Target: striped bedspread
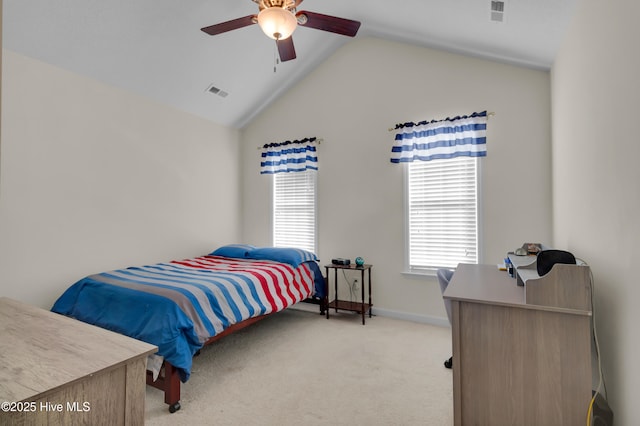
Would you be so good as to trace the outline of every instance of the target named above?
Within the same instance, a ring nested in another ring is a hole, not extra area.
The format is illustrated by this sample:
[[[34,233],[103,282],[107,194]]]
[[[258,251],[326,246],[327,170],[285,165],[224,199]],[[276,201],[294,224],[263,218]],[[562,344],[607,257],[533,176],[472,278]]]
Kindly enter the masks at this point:
[[[314,280],[321,276],[316,262],[305,262],[294,268],[288,264],[269,261],[230,258],[208,255],[195,258],[111,271],[85,277],[66,290],[53,306],[52,311],[132,337],[158,346],[158,353],[179,369],[182,382],[189,378],[193,355],[209,339],[234,324],[250,318],[276,312],[314,295]]]

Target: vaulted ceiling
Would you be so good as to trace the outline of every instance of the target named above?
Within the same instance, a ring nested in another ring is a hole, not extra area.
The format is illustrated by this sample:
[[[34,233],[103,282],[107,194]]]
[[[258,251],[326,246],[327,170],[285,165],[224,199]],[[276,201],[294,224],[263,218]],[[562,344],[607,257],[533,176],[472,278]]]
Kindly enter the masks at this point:
[[[202,27],[258,13],[257,4],[249,0],[4,0],[3,21],[3,46],[15,52],[144,96],[226,126],[241,128],[279,96],[300,80],[351,38],[323,31],[299,26],[293,34],[297,59],[277,64],[275,42],[264,35],[257,24],[210,37],[201,31]],[[297,9],[360,21],[362,25],[356,37],[370,36],[477,56],[538,69],[550,69],[577,0],[503,0],[504,12],[492,18],[492,0],[306,0]],[[225,97],[207,90],[213,86],[227,93]]]

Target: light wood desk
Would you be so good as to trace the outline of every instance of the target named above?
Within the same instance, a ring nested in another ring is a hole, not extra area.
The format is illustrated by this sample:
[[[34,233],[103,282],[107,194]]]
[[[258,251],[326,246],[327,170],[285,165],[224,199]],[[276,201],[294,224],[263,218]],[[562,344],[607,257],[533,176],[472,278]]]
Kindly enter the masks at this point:
[[[32,306],[3,297],[0,300],[0,402],[2,406],[0,413],[0,425],[144,425],[146,357],[157,350],[155,346]]]
[[[586,267],[571,265],[555,265],[551,272],[543,277],[533,277],[522,287],[504,271],[499,271],[495,265],[479,265],[459,264],[444,294],[452,303],[454,425],[529,425],[562,426],[581,425],[585,424],[592,387],[591,350],[591,312],[589,306],[572,300],[589,301],[590,285],[584,281]],[[557,284],[562,284],[574,291],[561,291],[558,297]],[[562,276],[566,282],[558,283]]]

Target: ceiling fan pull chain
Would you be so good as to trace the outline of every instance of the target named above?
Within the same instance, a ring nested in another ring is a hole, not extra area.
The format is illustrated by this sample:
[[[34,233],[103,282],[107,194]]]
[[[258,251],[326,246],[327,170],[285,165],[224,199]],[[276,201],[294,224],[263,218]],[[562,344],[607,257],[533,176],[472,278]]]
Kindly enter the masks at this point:
[[[276,42],[274,45],[274,73],[276,73],[276,68],[279,63],[279,58],[277,48],[277,39]]]

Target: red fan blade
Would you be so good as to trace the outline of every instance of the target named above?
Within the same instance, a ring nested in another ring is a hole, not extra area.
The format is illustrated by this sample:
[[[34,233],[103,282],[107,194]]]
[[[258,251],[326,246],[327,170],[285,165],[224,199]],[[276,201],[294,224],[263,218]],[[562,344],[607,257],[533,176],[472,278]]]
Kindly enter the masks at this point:
[[[301,11],[295,15],[300,18],[299,21],[300,25],[316,29],[335,33],[351,37],[355,36],[361,24],[360,22],[307,11]],[[302,15],[306,16],[306,23],[305,19]]]
[[[296,8],[301,4],[303,0],[296,0],[295,3],[294,7]]]
[[[280,59],[283,62],[295,59],[296,55],[292,38],[291,36],[287,38],[280,40],[276,40],[276,42]]]
[[[206,33],[210,35],[215,35],[241,28],[251,25],[255,24],[257,21],[256,15],[251,15],[217,24],[202,28],[201,30]]]

